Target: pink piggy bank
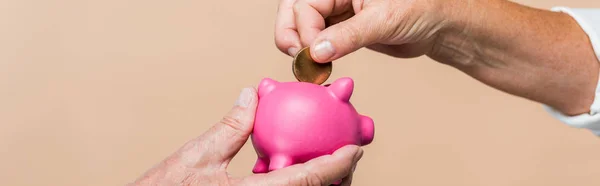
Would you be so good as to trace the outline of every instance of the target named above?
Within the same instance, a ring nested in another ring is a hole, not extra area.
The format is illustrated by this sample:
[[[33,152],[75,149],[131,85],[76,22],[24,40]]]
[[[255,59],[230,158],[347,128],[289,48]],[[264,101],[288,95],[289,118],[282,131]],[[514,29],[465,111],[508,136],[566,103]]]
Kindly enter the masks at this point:
[[[354,81],[350,78],[340,78],[330,85],[323,86],[302,82],[278,82],[265,77],[258,86],[258,103],[253,132],[251,138],[258,157],[257,161],[253,169],[253,173],[264,173],[307,161],[320,156],[330,154],[343,146],[351,144],[363,146],[371,143],[374,137],[374,124],[371,118],[359,114],[349,101],[354,89]]]

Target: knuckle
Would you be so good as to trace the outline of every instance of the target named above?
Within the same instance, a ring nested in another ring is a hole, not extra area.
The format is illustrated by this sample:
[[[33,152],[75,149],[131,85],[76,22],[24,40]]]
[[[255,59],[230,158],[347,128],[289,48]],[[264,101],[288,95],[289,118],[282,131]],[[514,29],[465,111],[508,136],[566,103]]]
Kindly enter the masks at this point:
[[[309,170],[305,170],[300,173],[300,185],[307,186],[321,186],[326,184],[324,179],[318,174],[314,173],[314,172]]]
[[[244,134],[244,129],[240,126],[242,126],[242,121],[239,119],[234,117],[228,116],[226,116],[221,119],[220,124],[230,129],[235,132],[236,135],[239,135]]]
[[[399,11],[391,10],[386,8],[384,9],[383,9],[379,15],[379,16],[378,20],[382,20],[378,23],[380,23],[384,26],[389,27],[397,27],[403,17],[402,14],[408,10],[404,9],[402,10],[404,11]],[[388,6],[392,6],[394,5],[390,5]]]
[[[278,12],[282,10],[283,9],[287,9],[291,8],[290,5],[292,5],[297,1],[295,0],[281,0],[277,8],[277,10]]]
[[[302,5],[303,6],[301,1],[297,1],[292,5],[292,9],[295,15],[298,15],[299,11],[300,13],[302,9]]]
[[[308,176],[307,182],[309,186],[321,186],[326,184],[323,178],[319,175],[311,172],[310,174],[309,172],[309,178]]]
[[[407,10],[408,9],[404,8],[403,11],[394,11],[396,6],[397,7],[399,6],[397,5],[392,2],[388,2],[385,6],[386,7],[391,7],[389,8],[385,8],[381,15],[385,16],[382,18],[385,20],[394,20],[398,19],[400,13]]]
[[[362,37],[360,36],[358,27],[353,24],[348,24],[340,29],[340,34],[344,36],[345,36],[345,38],[352,47],[359,46],[362,42]]]

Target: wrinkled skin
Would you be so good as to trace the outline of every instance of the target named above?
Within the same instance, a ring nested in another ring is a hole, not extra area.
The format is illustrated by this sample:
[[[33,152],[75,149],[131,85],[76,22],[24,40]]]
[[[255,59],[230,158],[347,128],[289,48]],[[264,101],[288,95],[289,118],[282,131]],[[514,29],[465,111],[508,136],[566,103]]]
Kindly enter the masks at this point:
[[[340,59],[344,56],[362,48],[368,48],[374,51],[400,58],[409,58],[426,56],[443,64],[451,66],[492,87],[510,94],[545,104],[567,115],[575,115],[588,113],[594,98],[600,67],[589,39],[578,23],[567,14],[534,8],[505,0],[281,0],[275,25],[275,42],[278,49],[292,57],[302,47],[310,47],[310,52],[314,60],[321,63]]]
[[[357,163],[364,153],[360,147],[352,145],[344,146],[331,155],[322,156],[302,164],[298,164],[275,171],[263,174],[256,174],[244,177],[235,177],[227,173],[227,168],[231,160],[242,147],[248,139],[252,130],[257,104],[257,93],[252,87],[243,90],[233,109],[220,121],[203,134],[187,143],[174,153],[154,167],[149,170],[142,176],[129,185],[134,186],[158,185],[163,186],[181,185],[192,186],[218,185],[229,186],[261,185],[268,186],[290,185],[307,186],[316,186],[329,185],[339,180],[343,180],[342,185],[350,185],[352,181],[352,175]]]

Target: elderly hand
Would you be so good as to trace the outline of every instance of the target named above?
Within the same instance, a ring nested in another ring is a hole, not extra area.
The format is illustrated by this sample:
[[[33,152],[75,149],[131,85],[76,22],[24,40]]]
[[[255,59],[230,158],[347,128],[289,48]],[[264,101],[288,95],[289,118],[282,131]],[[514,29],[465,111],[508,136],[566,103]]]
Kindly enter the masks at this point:
[[[533,8],[505,0],[281,0],[275,28],[275,43],[281,51],[293,56],[300,48],[309,46],[312,57],[317,63],[332,61],[364,47],[396,57],[409,58],[425,55],[439,62],[455,67],[487,85],[506,92],[538,102],[543,103],[568,115],[575,115],[589,112],[595,93],[599,71],[598,61],[587,35],[573,18],[566,14]]]
[[[188,142],[176,152],[148,171],[131,185],[235,185],[306,185],[315,186],[328,185],[342,179],[342,185],[350,185],[353,171],[363,152],[359,146],[344,146],[331,155],[322,156],[302,164],[298,164],[264,174],[257,174],[245,177],[233,177],[227,173],[227,167],[232,159],[245,143],[252,132],[255,113],[257,105],[257,94],[253,88],[246,88],[242,92],[233,109],[219,122],[199,137]]]
[[[311,56],[318,62],[325,62],[335,60],[347,54],[364,47],[395,56],[402,57],[415,57],[425,54],[432,48],[436,34],[451,21],[445,16],[457,11],[453,9],[466,1],[440,0],[297,0],[282,0],[279,7],[275,33],[276,46],[282,51],[293,56],[302,47],[311,46]]]

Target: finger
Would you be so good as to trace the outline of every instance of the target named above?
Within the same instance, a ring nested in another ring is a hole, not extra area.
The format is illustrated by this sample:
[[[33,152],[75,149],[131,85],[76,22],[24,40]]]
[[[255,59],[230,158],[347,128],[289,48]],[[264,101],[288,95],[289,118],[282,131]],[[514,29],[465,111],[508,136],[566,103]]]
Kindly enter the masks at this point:
[[[331,155],[327,155],[319,157],[302,164],[298,164],[271,172],[267,174],[259,181],[268,185],[284,185],[282,184],[291,185],[328,185],[342,179],[350,174],[354,165],[362,158],[363,151],[360,147],[353,145],[349,145],[339,149]]]
[[[381,13],[376,9],[369,9],[365,8],[351,18],[329,27],[318,34],[311,46],[311,52],[312,58],[317,62],[327,62],[332,61],[357,50],[361,48],[378,42],[378,41],[385,32],[384,24],[379,24],[383,21],[392,21],[378,19]]]
[[[229,112],[221,121],[214,125],[206,132],[196,139],[189,142],[180,150],[181,158],[189,164],[196,166],[203,163],[223,164],[227,165],[232,158],[238,152],[248,139],[252,131],[258,98],[254,88],[244,88],[241,93],[233,108]]]
[[[301,42],[303,46],[309,46],[313,41],[319,32],[326,28],[325,18],[339,14],[341,14],[351,9],[352,5],[351,0],[298,0],[294,5],[294,11],[297,29],[300,36]]]
[[[344,186],[350,186],[352,183],[354,172],[356,168],[357,164],[355,164],[352,168],[352,169],[350,173],[347,177],[343,179],[341,184],[339,185]]]
[[[348,11],[339,15],[329,17],[325,19],[326,25],[326,27],[328,27],[336,24],[340,22],[344,21],[353,16],[354,16],[354,12],[352,11]]]
[[[316,36],[319,32],[325,28],[325,21],[324,19],[325,15],[321,15],[312,5],[308,4],[307,1],[300,0],[295,3],[294,7],[295,21],[297,25],[297,28],[302,46],[309,46],[312,41]],[[319,1],[326,6],[331,9],[332,5],[332,0]]]
[[[300,42],[300,38],[296,30],[295,18],[294,17],[293,6],[296,0],[282,0],[278,8],[277,17],[275,25],[275,42],[277,47],[280,51],[289,55],[293,57],[302,46]]]

